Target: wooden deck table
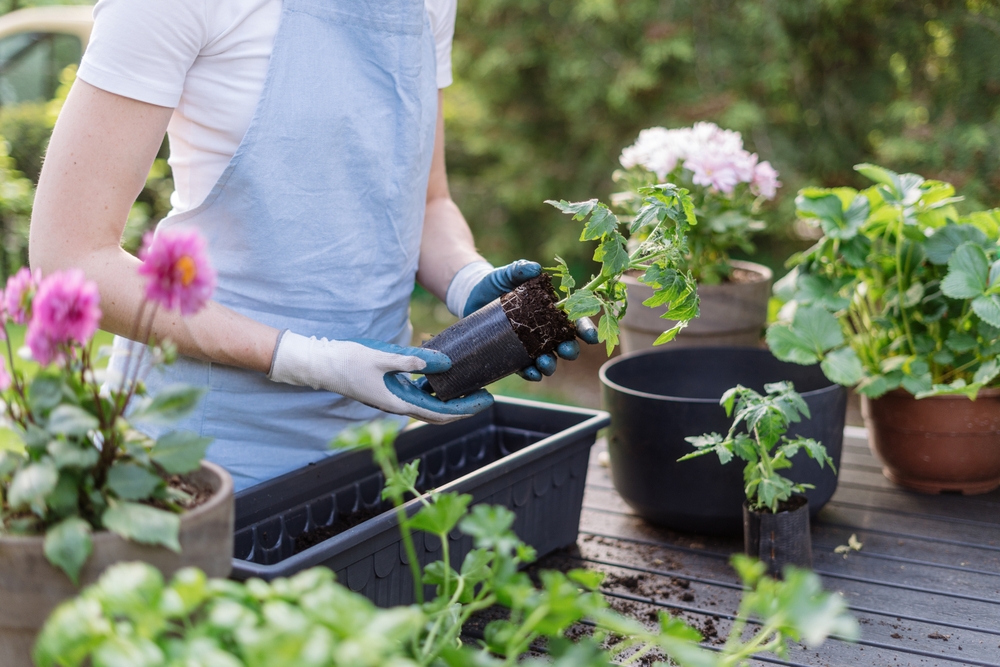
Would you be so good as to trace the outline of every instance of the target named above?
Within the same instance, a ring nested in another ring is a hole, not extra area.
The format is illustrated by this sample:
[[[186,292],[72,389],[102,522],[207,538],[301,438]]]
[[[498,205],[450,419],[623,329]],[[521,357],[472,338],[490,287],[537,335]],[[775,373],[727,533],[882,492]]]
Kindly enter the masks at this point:
[[[832,638],[816,650],[794,645],[787,661],[761,655],[756,664],[917,667],[968,665],[1000,667],[1000,490],[980,496],[922,495],[899,489],[886,479],[869,451],[863,429],[847,427],[838,490],[812,527],[814,567],[827,589],[843,593],[861,626],[861,640],[854,644]],[[722,643],[742,593],[736,575],[728,563],[729,554],[742,550],[742,541],[679,533],[652,526],[636,516],[614,489],[608,469],[597,461],[607,446],[600,440],[592,452],[577,550],[559,554],[541,563],[545,567],[586,567],[608,572],[603,589],[615,608],[641,620],[654,620],[659,609],[676,612],[704,633],[707,647]],[[854,534],[863,545],[861,550],[842,555],[834,552]]]

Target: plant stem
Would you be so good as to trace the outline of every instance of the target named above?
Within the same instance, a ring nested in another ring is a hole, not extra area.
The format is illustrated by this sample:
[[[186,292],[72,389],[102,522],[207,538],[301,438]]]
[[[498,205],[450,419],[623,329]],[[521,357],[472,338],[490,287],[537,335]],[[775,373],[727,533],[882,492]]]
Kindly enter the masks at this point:
[[[903,231],[905,224],[905,218],[901,208],[899,211],[899,227],[897,232],[896,245],[896,253],[897,295],[899,305],[900,315],[903,325],[906,339],[910,350],[910,354],[915,354],[916,350],[911,331],[904,304],[904,297],[905,289],[903,277],[902,255],[903,243]]]

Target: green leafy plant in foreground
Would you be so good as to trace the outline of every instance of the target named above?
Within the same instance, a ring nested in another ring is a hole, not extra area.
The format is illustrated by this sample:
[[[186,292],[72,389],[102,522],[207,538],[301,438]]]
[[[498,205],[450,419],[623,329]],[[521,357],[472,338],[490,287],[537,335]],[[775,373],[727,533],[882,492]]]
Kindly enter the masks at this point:
[[[733,416],[733,424],[725,437],[715,433],[685,438],[695,447],[695,451],[678,460],[682,461],[716,452],[722,464],[730,463],[734,456],[746,462],[744,470],[745,492],[750,508],[758,511],[767,510],[776,514],[780,505],[793,495],[814,487],[808,484],[795,484],[777,471],[792,468],[791,458],[802,449],[822,467],[828,463],[832,469],[835,465],[823,445],[815,440],[801,437],[788,438],[785,434],[790,424],[810,416],[808,406],[789,381],[765,385],[765,396],[740,385],[725,392],[720,403],[725,408],[727,416]]]
[[[899,174],[874,165],[862,164],[855,169],[876,184],[860,192],[847,188],[801,190],[796,201],[799,216],[821,228],[824,235],[812,248],[790,260],[793,270],[775,286],[775,295],[786,304],[766,334],[769,347],[779,359],[804,364],[820,363],[828,379],[844,385],[856,385],[859,392],[873,399],[900,387],[918,398],[944,394],[964,394],[974,399],[981,388],[997,385],[1000,368],[1000,209],[958,215],[954,186],[944,182],[927,180],[917,174]]]
[[[786,656],[789,639],[816,647],[829,636],[856,637],[858,629],[841,596],[824,592],[815,573],[789,569],[783,582],[764,577],[762,565],[737,555],[733,563],[747,587],[731,636],[717,653],[698,646],[702,636],[684,622],[662,611],[652,627],[612,612],[598,590],[604,574],[589,570],[542,571],[536,583],[521,568],[535,559],[534,551],[512,532],[514,513],[503,507],[471,504],[470,496],[452,493],[418,494],[419,463],[397,464],[393,426],[376,422],[340,438],[341,445],[369,448],[386,477],[383,497],[394,501],[419,603],[385,610],[335,582],[333,572],[319,567],[275,582],[208,580],[199,570],[182,570],[168,583],[150,566],[135,563],[114,566],[93,586],[55,611],[40,635],[33,655],[38,667],[77,667],[89,659],[94,667],[278,667],[379,666],[496,667],[517,665],[600,666],[637,664],[644,656],[658,653],[685,667],[732,667],[763,650]],[[476,613],[494,605],[508,609],[508,617],[490,622],[477,646],[461,642],[462,626]],[[442,544],[442,559],[421,567],[412,546],[413,530],[436,536]],[[449,534],[456,529],[473,540],[474,548],[460,561],[449,550]],[[565,631],[582,621],[592,625],[592,636],[570,643]],[[548,651],[551,661],[521,660],[530,646]],[[436,588],[431,600],[421,598],[424,584]],[[752,624],[759,629],[744,640],[744,631]],[[417,497],[405,506],[400,503],[408,496]]]
[[[639,272],[639,281],[653,288],[654,294],[642,304],[652,307],[670,304],[663,318],[675,321],[653,344],[659,345],[671,341],[700,311],[694,275],[684,269],[688,232],[697,222],[689,191],[669,184],[638,187],[636,213],[630,222],[623,222],[604,204],[595,199],[583,202],[549,201],[545,202],[585,224],[579,240],[599,242],[592,259],[602,265],[600,273],[578,288],[565,262],[556,256],[557,266],[551,269],[560,280],[559,290],[566,296],[558,303],[571,321],[603,312],[598,324],[599,341],[605,342],[609,355],[619,341],[619,321],[628,307],[626,289],[620,278],[628,271]],[[623,231],[633,234],[640,229],[644,230],[643,238],[630,252]]]

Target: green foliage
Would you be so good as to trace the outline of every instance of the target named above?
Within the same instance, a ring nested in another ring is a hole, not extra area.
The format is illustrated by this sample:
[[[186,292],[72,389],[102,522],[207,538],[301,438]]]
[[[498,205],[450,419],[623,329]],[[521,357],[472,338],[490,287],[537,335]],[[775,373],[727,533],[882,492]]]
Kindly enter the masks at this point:
[[[747,586],[735,630],[719,653],[700,647],[701,635],[682,621],[662,612],[654,628],[614,613],[598,590],[604,574],[585,570],[541,572],[537,586],[520,568],[534,559],[534,552],[511,531],[515,515],[505,507],[476,505],[469,510],[470,497],[451,493],[420,494],[414,485],[416,465],[399,466],[393,442],[397,427],[376,422],[343,434],[335,445],[368,449],[385,474],[387,495],[396,501],[401,533],[406,541],[417,528],[437,536],[442,546],[442,558],[421,569],[411,552],[417,592],[425,583],[436,586],[436,598],[407,607],[377,609],[369,600],[336,583],[330,569],[316,568],[269,583],[253,578],[244,584],[207,578],[197,569],[180,570],[168,584],[153,567],[138,562],[115,565],[78,597],[63,604],[50,616],[35,645],[34,659],[38,667],[79,667],[85,664],[139,667],[382,667],[386,666],[511,667],[523,663],[521,657],[535,642],[544,641],[556,667],[604,667],[632,663],[657,650],[684,667],[735,667],[755,653],[770,651],[785,656],[788,640],[801,640],[813,648],[833,632],[849,639],[857,636],[857,626],[840,596],[823,592],[818,575],[789,568],[783,582],[766,578],[758,565],[741,556],[733,562]],[[489,622],[479,647],[463,645],[459,638],[463,626],[475,613],[498,603],[508,609],[508,618]],[[451,566],[448,536],[456,527],[475,544],[457,571]],[[571,643],[565,632],[584,619],[595,624],[594,637]],[[416,497],[420,510],[410,519],[400,503],[404,492]],[[750,617],[759,620],[762,628],[744,641],[743,632]]]
[[[697,450],[678,460],[682,461],[715,452],[722,464],[730,463],[734,456],[746,462],[744,470],[745,493],[750,507],[758,511],[766,509],[776,514],[779,504],[789,499],[793,493],[800,493],[813,485],[794,483],[777,472],[792,467],[791,458],[801,449],[822,468],[825,464],[834,465],[824,446],[815,440],[804,438],[789,438],[784,435],[790,425],[810,416],[807,405],[789,381],[765,385],[766,396],[740,385],[725,392],[720,402],[729,416],[733,416],[733,423],[726,437],[716,433],[686,438]]]
[[[587,257],[572,246],[576,233],[536,203],[559,193],[572,200],[598,196],[605,200],[616,189],[609,177],[622,147],[632,143],[640,129],[656,125],[680,127],[705,119],[742,132],[750,148],[774,164],[791,193],[808,184],[862,186],[851,165],[868,161],[953,181],[974,208],[1000,205],[995,183],[1000,167],[1000,121],[996,101],[1000,83],[1000,9],[995,2],[942,0],[906,3],[893,0],[776,0],[772,2],[630,0],[626,2],[486,0],[459,4],[454,61],[456,84],[445,91],[449,171],[454,195],[471,222],[481,245],[497,262],[507,257],[561,254],[579,276]],[[765,217],[770,229],[789,231],[793,208],[790,196]]]
[[[592,259],[601,265],[600,273],[578,289],[563,259],[557,257],[557,266],[550,269],[560,280],[560,290],[567,296],[558,303],[571,320],[603,312],[598,325],[598,339],[605,343],[609,356],[619,341],[619,322],[627,310],[627,293],[621,278],[628,271],[640,273],[639,281],[653,288],[655,294],[643,303],[649,307],[670,304],[663,318],[673,322],[655,343],[661,344],[670,340],[699,313],[699,304],[695,280],[686,263],[688,233],[697,224],[689,192],[670,183],[637,188],[636,215],[627,226],[629,234],[643,228],[643,236],[630,245],[624,234],[625,224],[607,206],[595,199],[583,202],[546,201],[551,205],[585,224],[579,240],[599,242]]]
[[[796,199],[800,216],[823,229],[823,236],[814,247],[790,260],[794,270],[774,287],[776,295],[786,304],[767,333],[767,342],[777,358],[802,364],[821,363],[823,371],[834,383],[857,385],[860,392],[874,399],[899,386],[918,397],[960,393],[975,399],[978,389],[995,384],[1000,364],[1000,253],[998,249],[1000,210],[959,215],[953,185],[863,163],[856,170],[877,183],[861,192],[848,188],[803,190]]]

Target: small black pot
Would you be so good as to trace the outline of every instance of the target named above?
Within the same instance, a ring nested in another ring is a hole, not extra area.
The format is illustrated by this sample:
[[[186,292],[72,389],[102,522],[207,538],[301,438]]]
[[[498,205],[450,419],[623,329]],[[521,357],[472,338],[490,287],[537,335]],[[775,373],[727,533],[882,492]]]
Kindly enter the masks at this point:
[[[422,347],[442,352],[452,360],[452,368],[446,372],[425,375],[428,382],[438,398],[445,401],[467,394],[529,366],[533,360],[514,331],[498,299],[454,324],[424,343]]]
[[[678,459],[694,450],[684,437],[716,432],[726,434],[732,422],[718,402],[725,391],[739,383],[762,393],[764,384],[791,380],[811,410],[811,419],[792,424],[787,436],[804,436],[822,442],[839,470],[847,397],[846,389],[829,381],[818,366],[805,366],[781,362],[767,350],[748,348],[700,348],[672,349],[660,348],[628,355],[608,361],[600,371],[605,409],[612,414],[608,438],[612,477],[619,494],[640,515],[651,522],[678,530],[721,535],[738,535],[742,526],[743,466],[738,462],[722,465],[714,454],[678,463]],[[837,476],[828,466],[822,469],[801,450],[792,460],[793,468],[782,473],[797,483],[810,483],[816,487],[805,492],[814,515],[830,500],[837,486]]]
[[[785,565],[791,565],[808,569],[812,569],[812,561],[809,504],[805,496],[793,496],[790,503],[800,503],[797,508],[775,513],[753,511],[743,502],[743,522],[745,555],[758,559],[766,565],[768,573],[774,577],[781,577]]]

